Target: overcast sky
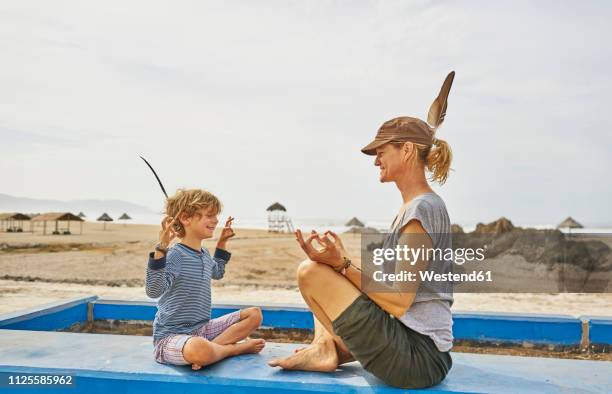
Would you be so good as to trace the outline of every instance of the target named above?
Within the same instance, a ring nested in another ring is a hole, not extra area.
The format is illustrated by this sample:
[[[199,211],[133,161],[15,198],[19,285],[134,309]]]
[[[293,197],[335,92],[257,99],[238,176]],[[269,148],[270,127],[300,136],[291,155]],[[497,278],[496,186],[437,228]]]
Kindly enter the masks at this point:
[[[224,201],[227,214],[256,219],[274,200],[284,203],[293,217],[392,219],[402,200],[393,184],[380,184],[373,160],[358,150],[372,139],[381,123],[399,115],[425,116],[448,71],[457,72],[444,125],[437,136],[450,142],[455,157],[449,182],[436,190],[445,200],[453,222],[473,223],[505,216],[521,224],[556,224],[569,215],[588,225],[612,224],[610,96],[612,60],[611,2],[298,1],[167,1],[41,2],[17,1],[0,3],[0,194],[67,200],[87,198],[121,199],[160,209],[164,198],[138,154],[148,157],[169,189],[198,186],[213,191]]]

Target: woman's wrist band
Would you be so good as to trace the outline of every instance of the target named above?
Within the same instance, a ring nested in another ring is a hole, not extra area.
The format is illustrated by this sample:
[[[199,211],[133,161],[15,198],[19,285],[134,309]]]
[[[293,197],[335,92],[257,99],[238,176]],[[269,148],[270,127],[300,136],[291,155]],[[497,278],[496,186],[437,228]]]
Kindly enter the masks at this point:
[[[335,269],[337,273],[338,272],[341,272],[346,269],[351,265],[352,265],[352,261],[348,258],[347,257],[343,257],[343,264],[339,269]]]

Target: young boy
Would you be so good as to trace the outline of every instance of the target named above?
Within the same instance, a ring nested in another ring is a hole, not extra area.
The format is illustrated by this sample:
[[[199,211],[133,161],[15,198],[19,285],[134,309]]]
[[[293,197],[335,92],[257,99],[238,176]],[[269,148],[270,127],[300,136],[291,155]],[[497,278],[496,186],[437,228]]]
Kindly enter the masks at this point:
[[[233,218],[229,217],[219,237],[214,256],[200,246],[203,239],[212,238],[222,206],[218,198],[206,191],[195,189],[186,190],[182,189],[166,201],[166,214],[155,251],[150,253],[146,276],[146,294],[152,298],[160,297],[153,327],[155,360],[160,363],[179,365],[190,365],[195,370],[233,355],[261,352],[266,342],[262,339],[244,339],[262,323],[261,309],[255,307],[243,309],[211,320],[211,279],[221,279],[231,255],[227,250],[226,242],[235,235],[231,227]],[[171,241],[177,236],[181,241],[170,247]]]

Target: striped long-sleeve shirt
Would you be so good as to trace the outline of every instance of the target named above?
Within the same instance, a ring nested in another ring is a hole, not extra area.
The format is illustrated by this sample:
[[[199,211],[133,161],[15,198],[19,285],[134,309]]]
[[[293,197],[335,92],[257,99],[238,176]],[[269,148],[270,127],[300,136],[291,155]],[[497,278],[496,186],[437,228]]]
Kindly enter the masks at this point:
[[[186,334],[198,329],[209,321],[211,317],[211,279],[221,279],[225,271],[225,266],[230,258],[231,254],[225,250],[217,248],[212,258],[207,249],[196,250],[185,245],[178,243],[170,248],[166,257],[157,260],[153,260],[153,252],[149,256],[146,278],[146,295],[152,298],[159,298],[158,307],[153,326],[153,336],[154,340],[162,338],[170,334]]]

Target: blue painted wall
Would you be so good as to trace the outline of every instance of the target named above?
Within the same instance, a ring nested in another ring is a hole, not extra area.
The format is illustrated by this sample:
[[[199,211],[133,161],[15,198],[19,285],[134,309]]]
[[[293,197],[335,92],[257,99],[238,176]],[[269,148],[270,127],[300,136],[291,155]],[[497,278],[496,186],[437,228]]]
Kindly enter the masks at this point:
[[[156,304],[149,302],[121,302],[115,301],[111,302],[103,301],[96,301],[92,303],[93,305],[93,314],[94,320],[114,319],[117,320],[153,320],[157,310]]]
[[[0,329],[7,329],[45,331],[50,331],[62,329],[70,327],[73,323],[81,323],[87,321],[88,307],[89,302],[95,301],[98,296],[91,296],[50,304],[43,306],[0,316]]]
[[[576,346],[580,344],[582,333],[582,322],[578,319],[567,316],[519,315],[511,314],[467,314],[457,313],[452,316],[454,321],[453,332],[455,339],[464,340],[519,343],[526,342],[537,344],[548,344],[570,346]]]
[[[590,344],[599,345],[612,345],[612,318],[596,317],[589,317],[589,340]]]
[[[570,346],[576,346],[580,344],[582,333],[582,320],[566,316],[529,315],[490,313],[455,313],[453,331],[456,339],[463,340],[520,343],[524,342]],[[66,328],[77,322],[87,321],[87,304],[92,303],[93,319],[108,320],[153,320],[157,309],[155,301],[127,301],[99,300],[92,296],[11,314],[0,316],[0,328],[31,330],[54,330]],[[307,308],[299,306],[277,305],[262,307],[264,318],[263,325],[269,327],[284,328],[313,329],[313,315]],[[612,344],[612,318],[583,318],[590,321],[590,342],[601,344]],[[217,317],[249,305],[226,305],[220,304],[213,307],[212,316]]]
[[[456,313],[454,317],[454,334],[456,339],[480,341],[549,344],[571,346],[580,344],[582,332],[582,324],[580,320],[569,316],[554,316],[480,313],[476,314]],[[155,302],[137,302],[95,301],[94,306],[94,319],[153,320],[156,310]],[[313,320],[312,313],[304,307],[288,306],[262,306],[264,318],[263,325],[269,327],[286,328],[313,329]],[[218,317],[246,306],[244,305],[217,305],[213,307],[212,317]]]
[[[96,301],[92,303],[93,305],[93,313],[94,319],[138,320],[153,320],[157,310],[155,302],[138,302]],[[308,309],[300,307],[290,306],[264,306],[262,309],[264,319],[263,325],[269,327],[284,328],[313,329],[314,325],[312,314]],[[242,308],[247,307],[244,305],[214,305],[212,311],[212,317],[215,318]]]

